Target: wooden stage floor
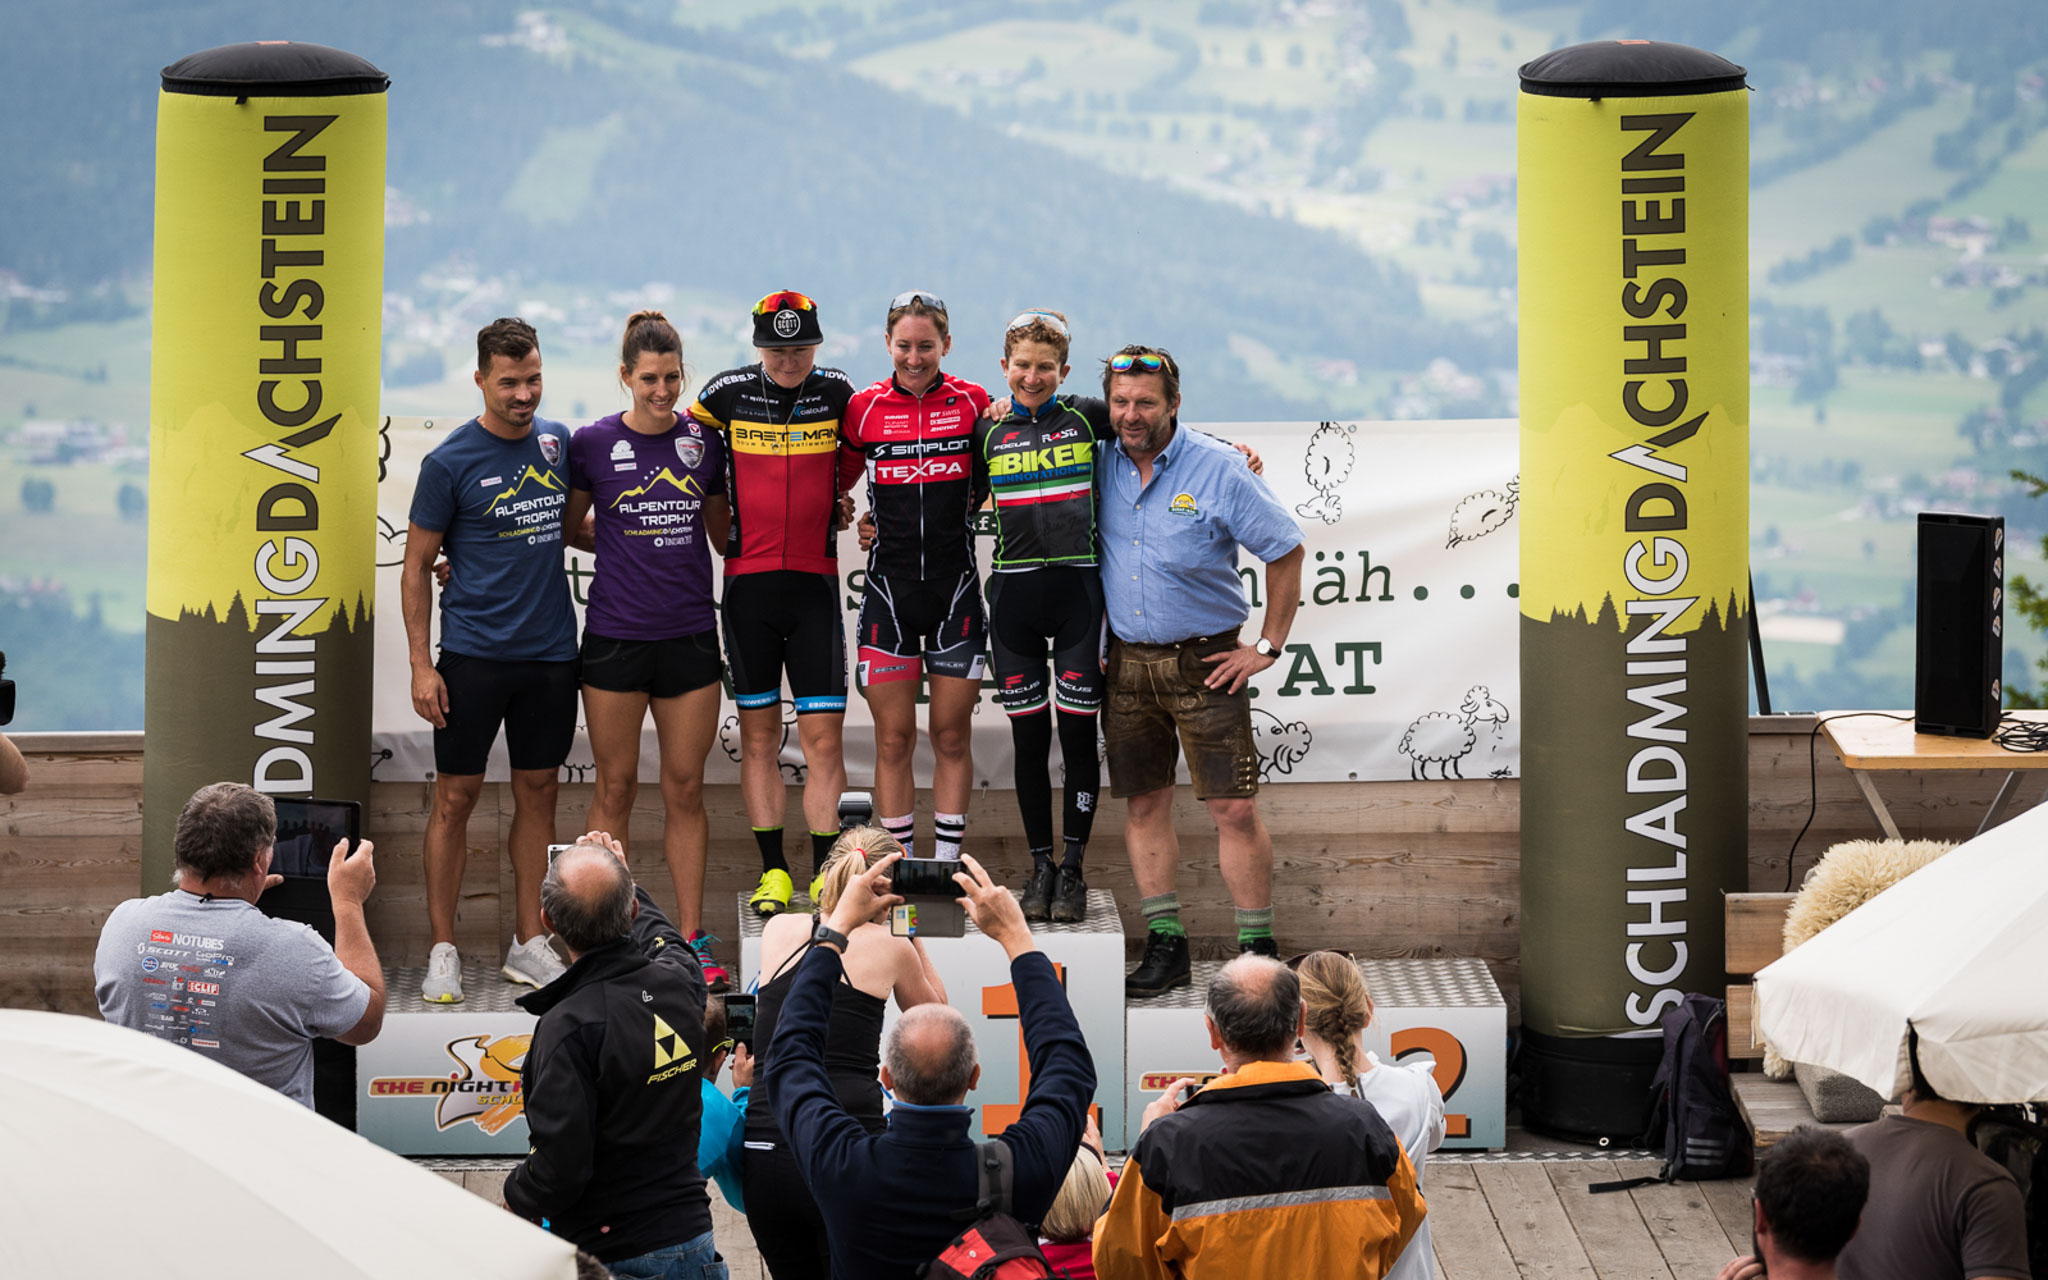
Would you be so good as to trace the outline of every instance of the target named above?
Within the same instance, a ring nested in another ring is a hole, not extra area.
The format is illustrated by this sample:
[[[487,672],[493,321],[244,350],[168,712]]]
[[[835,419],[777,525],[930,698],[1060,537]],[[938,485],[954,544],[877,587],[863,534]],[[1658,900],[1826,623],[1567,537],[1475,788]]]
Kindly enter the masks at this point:
[[[1438,1153],[1426,1165],[1425,1186],[1440,1280],[1517,1280],[1523,1278],[1610,1280],[1696,1280],[1714,1276],[1733,1255],[1750,1251],[1752,1179],[1659,1185],[1597,1195],[1587,1193],[1588,1184],[1655,1174],[1657,1160],[1588,1158],[1574,1154],[1548,1160],[1540,1153],[1473,1155]]]
[[[1512,1151],[1505,1153],[1437,1153],[1426,1166],[1425,1181],[1440,1280],[1709,1280],[1735,1253],[1749,1251],[1751,1180],[1660,1185],[1592,1196],[1588,1184],[1656,1173],[1657,1161],[1647,1159],[1590,1157],[1576,1152]],[[714,1232],[735,1280],[768,1280],[745,1222],[713,1193]],[[487,1199],[502,1203],[502,1184],[511,1160],[424,1160],[420,1162]]]

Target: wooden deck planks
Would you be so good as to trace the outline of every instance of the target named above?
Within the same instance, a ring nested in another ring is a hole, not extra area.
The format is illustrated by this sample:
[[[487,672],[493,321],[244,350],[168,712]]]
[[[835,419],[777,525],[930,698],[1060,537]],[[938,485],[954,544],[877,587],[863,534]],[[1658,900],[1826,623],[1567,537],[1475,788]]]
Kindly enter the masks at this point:
[[[1520,1275],[1478,1181],[1476,1164],[1431,1162],[1425,1186],[1440,1280],[1497,1280]]]
[[[1533,1161],[1474,1165],[1489,1207],[1521,1277],[1550,1279],[1570,1277],[1596,1280],[1597,1274],[1543,1165]]]
[[[1678,1183],[1643,1187],[1630,1192],[1668,1267],[1675,1277],[1714,1276],[1737,1252],[1702,1190],[1702,1183]]]
[[[1626,1192],[1590,1193],[1587,1188],[1592,1184],[1652,1174],[1657,1170],[1655,1161],[1600,1161],[1558,1162],[1543,1166],[1584,1250],[1601,1280],[1692,1280],[1688,1277],[1673,1275],[1631,1195]]]

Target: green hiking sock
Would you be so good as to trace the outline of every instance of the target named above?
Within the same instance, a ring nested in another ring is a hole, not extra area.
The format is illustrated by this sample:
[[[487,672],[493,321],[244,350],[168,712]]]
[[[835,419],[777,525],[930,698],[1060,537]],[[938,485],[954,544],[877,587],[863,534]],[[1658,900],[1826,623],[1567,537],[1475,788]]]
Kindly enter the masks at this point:
[[[1186,931],[1179,918],[1180,906],[1176,892],[1141,898],[1140,907],[1149,931],[1172,937],[1186,938]]]

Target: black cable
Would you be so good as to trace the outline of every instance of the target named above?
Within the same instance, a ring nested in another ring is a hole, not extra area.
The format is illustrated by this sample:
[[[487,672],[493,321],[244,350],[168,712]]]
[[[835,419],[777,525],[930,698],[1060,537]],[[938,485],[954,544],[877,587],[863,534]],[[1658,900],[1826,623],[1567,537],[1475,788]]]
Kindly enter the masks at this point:
[[[1817,761],[1815,752],[1818,734],[1823,725],[1834,720],[1861,717],[1876,717],[1899,721],[1910,721],[1916,718],[1911,714],[1870,712],[1841,712],[1826,716],[1817,716],[1809,735],[1810,804],[1808,817],[1793,841],[1787,856],[1787,874],[1784,892],[1791,892],[1793,888],[1794,861],[1799,844],[1811,826],[1817,813]]]
[[[1993,741],[2007,752],[2028,753],[2048,750],[2048,720],[2022,720],[2009,712],[2004,714],[1999,726],[1993,735]]]

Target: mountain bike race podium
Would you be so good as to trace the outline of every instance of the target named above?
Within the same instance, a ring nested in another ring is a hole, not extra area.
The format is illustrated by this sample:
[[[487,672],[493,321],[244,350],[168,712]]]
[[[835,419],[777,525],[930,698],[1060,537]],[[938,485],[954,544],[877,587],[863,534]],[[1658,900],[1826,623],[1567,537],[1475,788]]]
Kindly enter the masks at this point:
[[[388,1012],[379,1038],[357,1051],[358,1132],[389,1150],[410,1156],[524,1156],[529,1144],[519,1074],[537,1020],[513,1002],[529,988],[508,984],[489,958],[465,963],[463,1004],[427,1005],[419,997],[422,966],[387,968]],[[1039,946],[1056,967],[1096,1063],[1098,1121],[1108,1150],[1128,1150],[1137,1140],[1142,1109],[1179,1076],[1214,1076],[1221,1064],[1209,1042],[1202,1013],[1206,987],[1222,962],[1198,962],[1191,985],[1148,1000],[1125,1000],[1125,941],[1112,894],[1091,889],[1086,922],[1032,926]],[[1455,958],[1360,961],[1377,1009],[1366,1043],[1384,1064],[1430,1058],[1447,1106],[1446,1149],[1493,1149],[1505,1145],[1506,1005],[1482,960]],[[966,1015],[979,1048],[983,1076],[967,1103],[977,1110],[980,1133],[997,1134],[1017,1116],[1030,1080],[1005,954],[969,923],[964,937],[924,939],[952,1005]],[[750,990],[760,976],[762,922],[737,895],[738,990]],[[884,1025],[898,1016],[892,1001]]]
[[[507,982],[492,959],[478,958],[463,963],[464,1002],[450,1005],[426,1004],[419,995],[426,966],[386,967],[387,1011],[378,1038],[357,1050],[357,1132],[394,1153],[415,1156],[525,1156],[529,1142],[519,1075],[537,1019],[513,1002],[532,988]]]
[[[1411,1063],[1427,1057],[1446,1102],[1446,1149],[1491,1149],[1505,1145],[1506,1004],[1483,961],[1475,958],[1360,960],[1375,1007],[1375,1020],[1366,1033],[1367,1049],[1384,1064]],[[1217,1053],[1211,1046],[1203,1016],[1206,988],[1223,962],[1196,962],[1191,985],[1146,1000],[1129,1002],[1126,1014],[1125,1114],[1131,1118],[1125,1136],[1128,1144],[1136,1142],[1139,1116],[1174,1080],[1188,1075],[1203,1081],[1221,1072]]]

